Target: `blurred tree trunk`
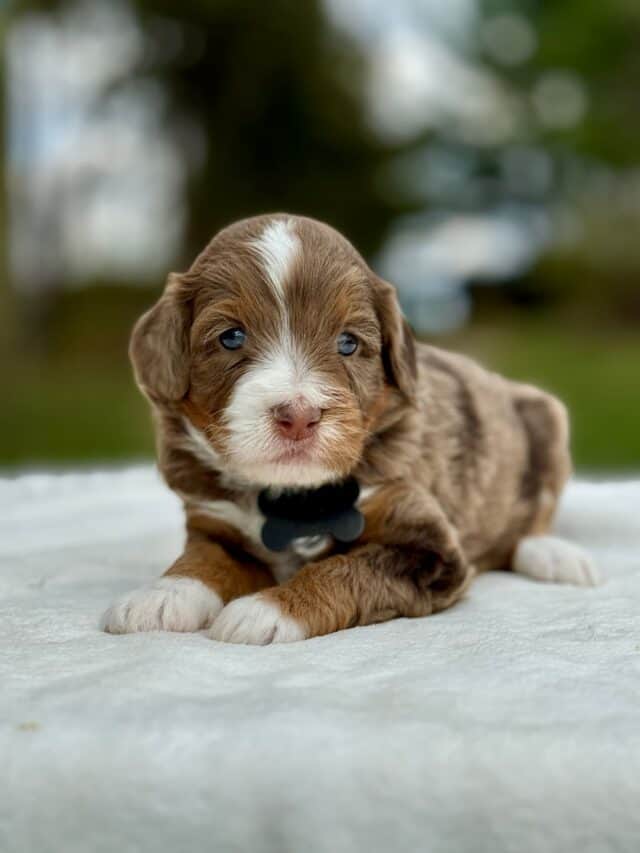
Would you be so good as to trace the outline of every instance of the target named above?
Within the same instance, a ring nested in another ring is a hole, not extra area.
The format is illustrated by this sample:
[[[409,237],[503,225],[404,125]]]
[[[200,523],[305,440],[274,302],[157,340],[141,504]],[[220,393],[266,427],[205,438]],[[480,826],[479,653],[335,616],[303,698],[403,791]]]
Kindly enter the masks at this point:
[[[6,165],[7,148],[6,91],[7,80],[6,67],[6,47],[7,19],[6,14],[0,19],[0,357],[8,357],[15,349],[15,330],[16,324],[15,293],[10,281],[8,255],[8,230],[9,226],[8,203],[8,183]]]

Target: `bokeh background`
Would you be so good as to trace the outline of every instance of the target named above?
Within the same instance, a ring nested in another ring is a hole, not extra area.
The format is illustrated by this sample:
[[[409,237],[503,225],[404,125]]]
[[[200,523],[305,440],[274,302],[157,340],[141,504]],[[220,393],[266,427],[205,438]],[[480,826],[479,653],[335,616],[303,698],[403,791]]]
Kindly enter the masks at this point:
[[[183,269],[217,228],[240,216],[277,209],[324,218],[348,235],[378,271],[396,283],[411,324],[424,339],[469,353],[507,375],[539,383],[563,396],[573,412],[575,459],[586,473],[640,470],[640,3],[636,0],[260,0],[44,0],[6,5],[2,29],[1,271],[0,466],[11,467],[119,462],[152,455],[153,441],[146,405],[134,387],[125,352],[133,320],[157,297],[168,271]]]

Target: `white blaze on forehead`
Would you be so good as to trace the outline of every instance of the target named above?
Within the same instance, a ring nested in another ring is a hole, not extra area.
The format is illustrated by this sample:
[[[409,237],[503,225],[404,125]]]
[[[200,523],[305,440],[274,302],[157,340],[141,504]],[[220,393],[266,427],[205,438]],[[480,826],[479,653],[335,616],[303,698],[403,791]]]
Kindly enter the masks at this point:
[[[295,262],[299,256],[302,248],[300,240],[294,229],[294,221],[289,219],[275,221],[266,226],[259,238],[251,241],[251,245],[257,253],[264,267],[269,282],[279,298],[284,296],[285,285]]]

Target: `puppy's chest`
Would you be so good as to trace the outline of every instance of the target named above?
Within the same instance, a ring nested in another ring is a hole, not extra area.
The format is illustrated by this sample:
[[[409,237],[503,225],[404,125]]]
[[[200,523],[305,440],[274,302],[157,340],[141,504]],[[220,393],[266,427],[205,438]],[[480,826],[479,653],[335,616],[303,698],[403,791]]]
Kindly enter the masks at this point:
[[[269,565],[278,583],[283,583],[288,580],[306,563],[326,556],[331,552],[334,543],[332,537],[328,535],[313,535],[315,536],[300,537],[292,541],[284,551],[274,552],[264,549],[266,555],[265,560]]]
[[[188,509],[200,515],[225,524],[233,528],[239,535],[248,549],[260,560],[268,565],[278,583],[286,582],[306,563],[327,556],[333,549],[334,541],[331,535],[319,534],[294,538],[283,550],[273,551],[264,546],[262,539],[262,530],[266,518],[259,509],[257,499],[252,498],[240,503],[224,500],[207,500],[187,501]]]

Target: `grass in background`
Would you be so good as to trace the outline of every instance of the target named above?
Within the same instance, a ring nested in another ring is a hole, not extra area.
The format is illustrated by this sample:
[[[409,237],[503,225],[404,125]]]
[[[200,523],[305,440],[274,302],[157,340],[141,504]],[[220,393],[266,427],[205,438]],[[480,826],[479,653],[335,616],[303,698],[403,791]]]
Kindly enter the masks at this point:
[[[133,318],[155,297],[140,294],[118,315],[111,314],[98,333],[94,333],[95,316],[107,317],[108,312],[95,309],[96,292],[90,294],[90,306],[77,310],[60,325],[61,336],[54,348],[55,354],[43,364],[16,359],[15,363],[0,367],[0,379],[8,391],[0,418],[0,466],[13,466],[121,462],[135,458],[150,458],[153,453],[153,435],[147,405],[134,385],[126,355],[126,341]],[[434,344],[470,354],[488,367],[515,379],[533,382],[559,395],[568,404],[573,420],[573,447],[576,467],[583,471],[618,472],[640,470],[640,337],[627,332],[578,329],[557,320],[516,315],[478,320],[462,332],[432,340]]]
[[[0,465],[33,466],[121,461],[151,456],[153,452],[152,428],[147,406],[137,390],[126,364],[95,370],[90,363],[62,359],[42,367],[19,365],[11,373],[12,388],[0,421]]]
[[[0,415],[0,466],[74,465],[129,461],[133,458],[148,458],[153,455],[154,442],[148,406],[135,386],[127,356],[128,337],[134,321],[158,296],[158,290],[117,286],[108,284],[60,294],[48,322],[47,355],[39,355],[26,343],[22,357],[15,357],[11,363],[0,364],[0,385],[4,390],[5,406]],[[45,335],[35,333],[36,345]]]

